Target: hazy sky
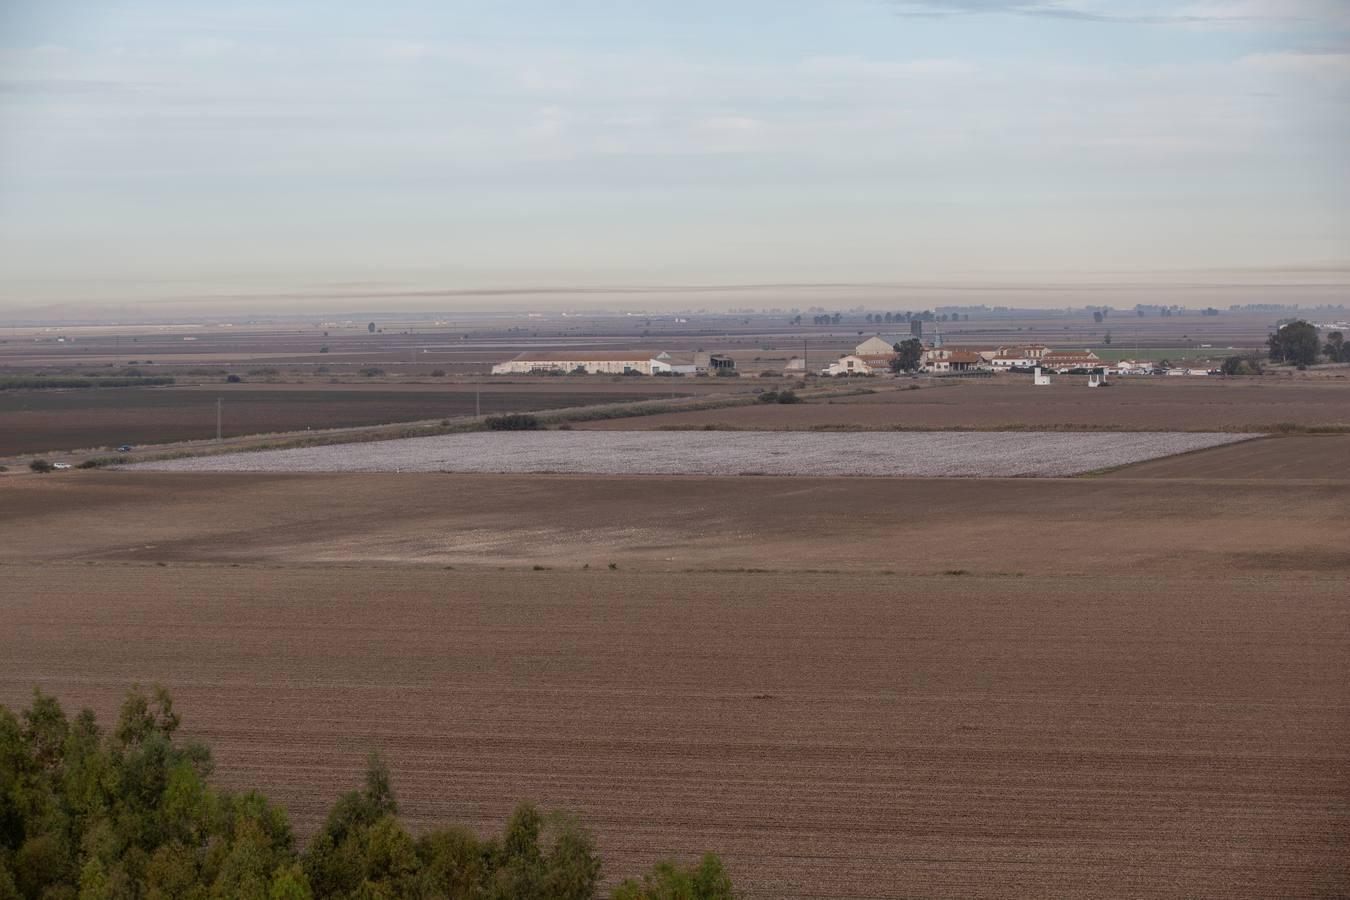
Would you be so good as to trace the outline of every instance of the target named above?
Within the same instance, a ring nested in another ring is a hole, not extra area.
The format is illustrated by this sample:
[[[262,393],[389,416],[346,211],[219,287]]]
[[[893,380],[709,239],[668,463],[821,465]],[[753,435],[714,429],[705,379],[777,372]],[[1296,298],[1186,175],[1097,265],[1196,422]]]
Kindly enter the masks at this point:
[[[1230,2],[771,0],[427,0],[423,2],[115,0],[0,0],[0,309],[25,309],[53,301],[253,293],[503,286],[811,282],[1123,281],[1177,278],[1350,279],[1350,0],[1234,0]]]

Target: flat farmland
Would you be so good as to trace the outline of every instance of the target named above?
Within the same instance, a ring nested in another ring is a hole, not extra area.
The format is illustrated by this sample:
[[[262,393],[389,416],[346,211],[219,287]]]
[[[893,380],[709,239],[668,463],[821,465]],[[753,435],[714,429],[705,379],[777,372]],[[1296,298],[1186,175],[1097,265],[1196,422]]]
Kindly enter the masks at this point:
[[[629,420],[581,423],[578,429],[637,429],[700,428],[708,425],[741,428],[931,428],[1021,426],[1050,427],[1065,425],[1154,430],[1219,430],[1265,427],[1284,422],[1306,425],[1350,425],[1350,378],[1329,377],[1248,379],[1138,377],[1115,379],[1109,389],[1088,389],[1085,378],[1057,377],[1051,386],[1034,387],[1028,375],[1009,375],[986,379],[924,381],[918,390],[897,389],[894,381],[864,378],[858,385],[875,389],[876,393],[821,402],[665,414]]]
[[[1208,481],[1229,480],[1279,482],[1291,484],[1319,481],[1338,483],[1350,480],[1350,435],[1294,435],[1279,438],[1254,441],[1201,453],[1154,460],[1127,467],[1102,476],[1110,478],[1141,479],[1145,478],[1201,480]]]
[[[1252,439],[1249,435],[1181,432],[1085,433],[1028,432],[1010,433],[795,433],[686,431],[663,433],[647,431],[544,431],[460,433],[372,442],[217,455],[143,463],[137,469],[173,472],[366,472],[552,473],[607,475],[786,475],[1020,477],[1066,476]]]
[[[612,874],[638,871],[659,857],[719,850],[750,897],[1297,897],[1341,897],[1350,887],[1346,861],[1350,651],[1342,581],[1305,578],[1293,597],[1278,578],[1031,577],[1020,579],[703,573],[679,578],[632,572],[468,572],[418,569],[9,565],[0,644],[0,701],[19,705],[39,683],[72,708],[90,704],[107,720],[129,682],[172,684],[189,733],[214,745],[222,785],[262,788],[289,808],[302,835],[310,833],[337,794],[357,783],[365,751],[378,746],[390,759],[405,821],[416,830],[452,820],[495,830],[518,798],[578,811],[594,829]]]
[[[719,850],[750,897],[1339,897],[1350,893],[1350,605],[1343,594],[1350,567],[1350,482],[1334,463],[1350,436],[1269,437],[1124,469],[1108,477],[1061,479],[750,478],[364,474],[206,474],[100,470],[0,477],[0,703],[24,704],[34,683],[107,719],[131,681],[171,686],[189,733],[214,745],[222,785],[260,788],[289,807],[302,837],[309,835],[335,797],[356,783],[369,748],[387,752],[405,816],[416,830],[452,820],[495,830],[518,799],[578,811],[595,831],[612,876],[638,871],[658,857]],[[1164,481],[1150,467],[1193,463],[1192,475]]]
[[[226,436],[381,424],[472,415],[476,409],[473,385],[433,386],[317,385],[241,385],[193,387],[19,391],[0,392],[0,456],[64,449],[199,440],[215,437],[217,397],[224,399],[223,432]],[[602,383],[587,389],[539,389],[522,384],[485,386],[480,395],[483,414],[549,409],[671,396],[649,381],[646,391],[614,390]]]

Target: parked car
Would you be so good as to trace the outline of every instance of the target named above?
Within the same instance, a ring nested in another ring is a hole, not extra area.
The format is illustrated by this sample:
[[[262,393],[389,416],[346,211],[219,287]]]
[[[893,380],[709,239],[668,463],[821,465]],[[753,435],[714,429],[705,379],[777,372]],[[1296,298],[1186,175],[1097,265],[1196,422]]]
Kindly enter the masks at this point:
[[[133,451],[134,447],[129,444],[124,444],[116,448],[118,452],[124,453]]]
[[[73,468],[72,464],[62,462],[58,462],[53,465],[52,469],[59,470],[67,470]]]

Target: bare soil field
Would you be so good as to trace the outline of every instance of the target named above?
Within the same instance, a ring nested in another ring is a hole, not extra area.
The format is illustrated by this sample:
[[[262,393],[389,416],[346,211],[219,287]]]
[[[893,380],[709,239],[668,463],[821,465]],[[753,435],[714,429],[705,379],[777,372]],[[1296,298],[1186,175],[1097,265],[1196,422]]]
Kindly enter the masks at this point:
[[[1350,435],[1292,435],[1217,448],[1203,453],[1149,461],[1108,473],[1104,477],[1137,479],[1142,478],[1264,481],[1277,480],[1287,483],[1310,481],[1344,482],[1350,479]]]
[[[454,820],[494,829],[520,798],[581,813],[615,874],[637,871],[659,857],[719,850],[750,897],[1340,897],[1350,894],[1350,601],[1350,477],[1326,477],[1347,436],[1267,438],[1082,479],[906,479],[157,473],[127,470],[0,478],[0,703],[22,705],[38,683],[71,708],[91,704],[106,720],[130,682],[161,682],[173,689],[188,732],[214,744],[221,784],[261,788],[287,805],[304,837],[340,791],[353,786],[371,746],[388,753],[406,817],[415,828]],[[1198,475],[1163,481],[1150,470],[1194,461]]]
[[[1350,570],[1350,478],[1298,492],[1293,504],[1290,484],[1280,477],[1236,483],[1222,479],[1223,467],[1214,468],[1215,481],[1193,480],[1160,486],[1156,478],[1128,478],[1129,468],[1109,477],[1066,479],[908,479],[636,477],[405,474],[209,474],[95,470],[0,479],[0,562],[33,560],[333,563],[603,567],[609,562],[679,573],[692,568],[808,569],[929,574],[952,570],[1039,575],[1232,573],[1258,564],[1313,573]],[[1273,438],[1191,454],[1190,460],[1297,438]],[[1333,436],[1315,439],[1345,445],[1350,438]]]
[[[0,393],[0,456],[56,450],[208,439],[216,434],[216,398],[224,399],[223,434],[229,436],[380,424],[474,415],[475,395],[472,385],[436,390],[405,390],[388,385],[382,390],[364,386],[331,385],[315,388],[304,386],[220,385],[200,388],[146,388],[16,391]],[[648,381],[645,392],[607,390],[604,384],[585,390],[532,390],[530,385],[504,385],[481,391],[482,414],[538,410],[671,396]]]
[[[1264,427],[1284,422],[1302,425],[1350,425],[1350,377],[1293,379],[1148,378],[1116,379],[1108,389],[1088,389],[1083,378],[1059,377],[1049,386],[1035,387],[1028,376],[1009,375],[986,379],[923,382],[920,390],[895,390],[893,381],[863,378],[859,386],[875,388],[877,393],[819,404],[767,405],[750,409],[673,413],[634,419],[631,423],[593,422],[577,426],[589,429],[643,429],[698,428],[710,425],[761,429],[853,427],[867,429],[918,427],[1076,426],[1195,431]]]
[[[930,433],[774,434],[747,432],[633,432],[534,431],[453,434],[374,442],[186,458],[139,464],[137,469],[174,472],[408,472],[726,475],[811,475],[1015,477],[1071,475],[1251,439],[1237,434],[1141,432],[1127,433]]]
[[[214,744],[222,784],[265,788],[308,834],[334,797],[357,781],[365,751],[378,746],[390,757],[405,819],[416,829],[452,820],[493,829],[519,798],[582,812],[615,873],[636,871],[659,857],[719,849],[750,897],[1336,897],[1350,889],[1346,860],[1348,616],[1337,578],[1305,580],[1291,597],[1281,579],[1040,577],[1019,579],[703,573],[679,579],[625,572],[451,572],[422,569],[8,565],[0,646],[0,701],[18,705],[38,683],[72,707],[90,705],[108,717],[129,682],[172,684],[189,733]]]

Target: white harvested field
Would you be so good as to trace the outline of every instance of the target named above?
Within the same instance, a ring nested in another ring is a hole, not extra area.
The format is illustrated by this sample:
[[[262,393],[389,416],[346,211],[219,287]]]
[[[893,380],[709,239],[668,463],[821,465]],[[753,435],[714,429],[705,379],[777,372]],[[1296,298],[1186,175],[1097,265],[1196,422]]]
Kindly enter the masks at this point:
[[[1068,476],[1251,439],[1248,434],[1156,432],[1108,433],[1010,432],[866,432],[838,433],[702,431],[693,432],[538,431],[534,432],[484,432],[201,457],[138,464],[137,469],[185,472],[404,472],[713,475],[767,475],[959,477]]]

